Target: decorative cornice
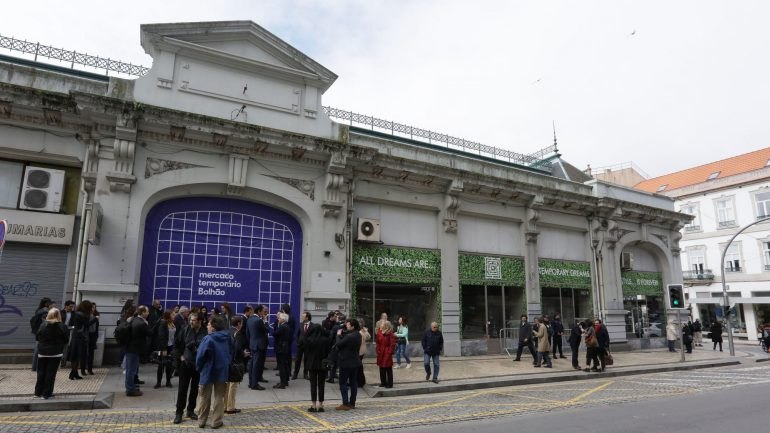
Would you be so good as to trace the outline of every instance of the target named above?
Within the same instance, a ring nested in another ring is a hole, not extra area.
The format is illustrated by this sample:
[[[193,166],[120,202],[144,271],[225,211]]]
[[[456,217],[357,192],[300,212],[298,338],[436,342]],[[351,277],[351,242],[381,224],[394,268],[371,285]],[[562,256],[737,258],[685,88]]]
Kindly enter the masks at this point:
[[[177,161],[147,157],[146,159],[144,179],[170,171],[187,169],[192,168],[210,167]]]
[[[275,176],[266,176],[277,180],[287,184],[295,188],[302,193],[307,196],[312,200],[316,199],[315,198],[315,182],[313,181]]]

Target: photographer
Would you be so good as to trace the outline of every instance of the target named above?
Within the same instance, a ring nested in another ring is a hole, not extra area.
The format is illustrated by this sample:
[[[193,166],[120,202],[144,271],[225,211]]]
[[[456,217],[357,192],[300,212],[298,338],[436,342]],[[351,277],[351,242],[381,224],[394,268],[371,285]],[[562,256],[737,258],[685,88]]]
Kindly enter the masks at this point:
[[[202,326],[203,318],[200,313],[194,314],[190,313],[189,318],[189,325],[185,325],[176,335],[174,346],[174,359],[179,363],[179,388],[177,393],[175,424],[181,423],[186,404],[186,414],[189,419],[198,420],[195,412],[200,376],[195,367],[195,363],[198,347],[203,339],[209,332]]]
[[[355,319],[349,319],[344,322],[345,328],[338,328],[336,338],[336,345],[338,349],[338,360],[340,381],[339,383],[342,400],[342,404],[336,407],[336,410],[349,410],[355,408],[357,393],[357,372],[361,365],[361,361],[359,357],[359,351],[362,339],[359,322]]]

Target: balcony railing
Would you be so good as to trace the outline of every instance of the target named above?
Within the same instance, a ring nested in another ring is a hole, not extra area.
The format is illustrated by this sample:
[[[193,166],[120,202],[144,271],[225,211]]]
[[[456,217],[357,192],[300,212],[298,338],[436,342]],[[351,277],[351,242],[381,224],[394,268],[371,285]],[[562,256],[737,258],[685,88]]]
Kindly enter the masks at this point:
[[[683,280],[714,280],[714,274],[710,269],[706,269],[701,271],[693,271],[689,270],[687,271],[683,271]]]
[[[737,225],[735,220],[730,220],[728,221],[719,221],[718,223],[718,227],[721,228],[727,228],[734,227]]]
[[[732,273],[741,272],[743,268],[739,267],[725,267],[724,269],[726,273]]]
[[[689,226],[685,226],[684,228],[686,232],[691,232],[700,231],[701,229],[702,228],[698,225],[687,225]]]

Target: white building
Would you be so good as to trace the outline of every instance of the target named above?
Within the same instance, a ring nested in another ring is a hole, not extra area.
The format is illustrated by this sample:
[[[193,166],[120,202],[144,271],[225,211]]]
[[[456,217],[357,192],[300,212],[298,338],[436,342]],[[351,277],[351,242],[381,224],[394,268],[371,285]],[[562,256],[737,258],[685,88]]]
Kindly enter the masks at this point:
[[[258,25],[241,21],[143,25],[141,43],[154,60],[152,68],[137,79],[112,78],[7,58],[0,62],[0,217],[13,225],[0,270],[6,305],[0,316],[0,347],[31,347],[32,339],[17,317],[29,317],[41,295],[57,299],[90,299],[98,304],[108,335],[126,298],[147,304],[157,297],[167,309],[175,304],[217,306],[226,300],[238,311],[248,304],[266,304],[272,313],[284,302],[296,313],[307,309],[318,319],[335,308],[371,321],[382,312],[409,317],[413,342],[433,319],[441,323],[448,355],[487,353],[501,348],[495,338],[522,314],[561,313],[565,321],[599,316],[605,319],[615,345],[627,342],[623,297],[627,291],[661,297],[663,284],[681,280],[678,237],[687,216],[675,211],[672,199],[594,181],[561,160],[555,145],[530,156],[322,107],[322,94],[336,81],[336,75]],[[31,203],[29,173],[64,169],[64,182],[55,183],[63,205],[47,207],[55,195],[50,186],[38,187],[51,194]],[[622,274],[621,261],[630,252],[642,268],[633,275]],[[378,124],[357,127],[359,121]]]
[[[677,210],[693,215],[694,219],[683,228],[683,236],[681,240],[683,275],[688,301],[693,306],[692,315],[707,324],[723,317],[723,295],[721,275],[723,269],[731,308],[735,311],[733,326],[737,336],[754,340],[759,326],[770,323],[770,222],[756,222],[770,215],[770,147],[752,152],[647,180],[635,185],[638,189],[675,198]],[[756,223],[737,236],[726,251],[724,264],[720,264],[721,255],[731,237],[744,227]]]

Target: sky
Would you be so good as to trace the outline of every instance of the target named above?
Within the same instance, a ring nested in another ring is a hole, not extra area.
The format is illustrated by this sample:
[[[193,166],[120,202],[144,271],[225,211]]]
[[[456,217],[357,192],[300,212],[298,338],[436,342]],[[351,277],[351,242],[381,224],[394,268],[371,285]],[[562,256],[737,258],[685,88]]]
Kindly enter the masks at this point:
[[[580,0],[487,0],[278,0],[222,1],[177,0],[120,2],[84,1],[5,3],[0,18],[0,34],[151,67],[152,61],[139,44],[140,23],[234,20],[252,20],[340,76],[323,97],[323,104],[431,130],[522,153],[532,153],[553,143],[554,123],[561,157],[579,168],[599,168],[632,162],[648,175],[654,177],[770,146],[770,25],[770,2],[762,0],[721,1],[711,0]],[[0,55],[20,54],[0,49]]]

